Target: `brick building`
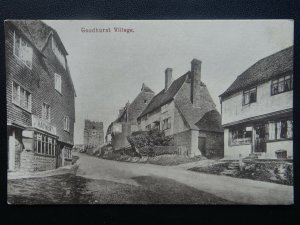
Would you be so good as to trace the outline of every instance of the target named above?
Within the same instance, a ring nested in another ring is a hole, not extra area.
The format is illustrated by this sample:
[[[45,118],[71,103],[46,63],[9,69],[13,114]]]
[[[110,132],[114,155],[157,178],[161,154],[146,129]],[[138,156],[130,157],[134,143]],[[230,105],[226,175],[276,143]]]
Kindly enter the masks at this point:
[[[42,21],[20,20],[10,20],[5,22],[6,77],[7,113],[8,171],[14,171],[18,170],[27,171],[36,171],[52,169],[71,163],[75,115],[75,99],[76,95],[67,62],[67,52],[57,32]]]
[[[128,139],[127,141],[127,136],[131,135],[131,132],[138,131],[138,127],[137,118],[145,108],[153,97],[155,95],[153,91],[143,83],[140,93],[136,97],[131,103],[127,102],[125,106],[120,109],[118,117],[115,121],[111,123],[107,130],[106,137],[106,142],[110,141],[114,150],[117,150],[129,146]]]
[[[284,158],[293,158],[293,47],[289,47],[273,54],[260,60],[239,75],[226,91],[220,95],[222,110],[222,124],[224,128],[224,149],[226,158],[252,157],[269,159]]]
[[[165,88],[155,95],[138,118],[139,130],[145,130],[158,129],[164,131],[166,135],[174,137],[175,145],[181,148],[181,153],[191,156],[199,155],[212,156],[223,156],[223,130],[221,126],[221,116],[217,110],[215,104],[212,99],[205,84],[201,81],[201,60],[193,59],[191,63],[191,70],[173,81],[172,78],[172,69],[168,67],[165,71]]]
[[[84,135],[84,147],[87,151],[87,152],[91,154],[98,149],[104,144],[104,139],[103,122],[99,122],[87,120],[85,120]]]

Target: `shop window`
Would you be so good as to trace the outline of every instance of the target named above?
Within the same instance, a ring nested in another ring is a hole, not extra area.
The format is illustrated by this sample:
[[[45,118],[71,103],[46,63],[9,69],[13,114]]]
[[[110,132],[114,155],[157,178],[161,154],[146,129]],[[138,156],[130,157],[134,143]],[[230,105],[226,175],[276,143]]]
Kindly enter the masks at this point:
[[[273,121],[269,122],[269,140],[275,140],[288,139],[292,139],[293,137],[293,120],[287,119],[281,119],[283,120]]]
[[[72,159],[72,149],[68,147],[64,147],[64,158],[68,159]]]
[[[45,121],[46,120],[50,122],[51,118],[50,117],[51,112],[50,105],[49,105],[45,103],[43,103],[42,108],[42,117]]]
[[[293,76],[289,75],[283,77],[281,77],[277,79],[273,80],[272,79],[271,90],[271,95],[274,95],[289,91],[293,89]]]
[[[243,104],[245,105],[256,102],[257,98],[257,88],[255,87],[256,88],[252,88],[247,90],[243,92]]]
[[[29,92],[19,85],[17,83],[13,82],[12,98],[12,102],[15,104],[28,111],[31,112],[31,105],[32,100],[31,93]]]
[[[230,131],[230,137],[229,135],[230,140],[229,140],[231,145],[238,145],[251,144],[252,138],[252,131],[248,130],[247,130],[246,126],[241,126],[239,127],[231,128]]]
[[[19,59],[30,69],[32,68],[32,58],[33,50],[32,48],[25,39],[21,37],[15,32],[14,33],[14,55]]]
[[[56,143],[55,139],[54,139],[43,134],[37,133],[35,133],[34,136],[34,151],[39,154],[46,155],[55,156],[55,147]]]

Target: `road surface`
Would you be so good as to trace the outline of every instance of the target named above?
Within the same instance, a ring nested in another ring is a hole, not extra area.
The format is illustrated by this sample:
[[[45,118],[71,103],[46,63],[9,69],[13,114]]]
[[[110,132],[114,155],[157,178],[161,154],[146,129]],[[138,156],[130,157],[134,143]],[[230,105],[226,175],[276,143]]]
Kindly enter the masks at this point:
[[[101,159],[83,154],[77,153],[80,157],[77,163],[79,165],[76,176],[70,174],[42,177],[36,177],[8,180],[8,202],[12,204],[150,204],[263,204],[293,204],[293,188],[289,186],[265,182],[199,173],[187,170],[189,166],[163,166],[148,164],[121,162]],[[193,162],[190,166],[194,166]]]

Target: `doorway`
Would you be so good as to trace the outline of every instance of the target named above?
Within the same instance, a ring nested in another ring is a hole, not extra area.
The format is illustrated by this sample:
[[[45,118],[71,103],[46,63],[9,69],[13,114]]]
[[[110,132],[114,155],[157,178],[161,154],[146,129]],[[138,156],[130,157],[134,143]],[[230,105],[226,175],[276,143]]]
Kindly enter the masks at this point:
[[[253,128],[255,129],[254,138],[254,152],[259,153],[266,152],[266,134],[265,125],[263,124],[259,124],[261,125],[257,125]]]

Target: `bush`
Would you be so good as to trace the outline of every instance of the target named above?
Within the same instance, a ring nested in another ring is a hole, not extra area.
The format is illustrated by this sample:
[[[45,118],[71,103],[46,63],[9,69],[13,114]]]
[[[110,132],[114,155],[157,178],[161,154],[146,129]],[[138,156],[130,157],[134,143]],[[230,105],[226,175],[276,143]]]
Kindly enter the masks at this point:
[[[166,137],[163,131],[153,130],[151,130],[147,132],[136,132],[132,135],[128,137],[127,136],[128,141],[134,150],[135,148],[139,149],[146,146],[170,146],[174,145],[174,142],[173,137],[167,136]]]

